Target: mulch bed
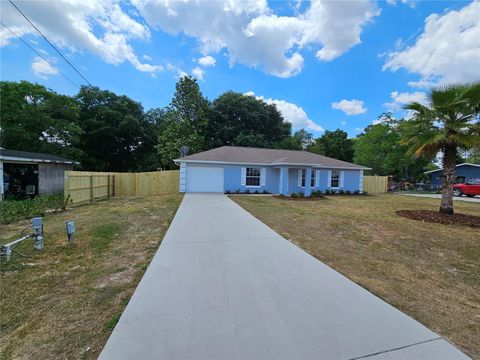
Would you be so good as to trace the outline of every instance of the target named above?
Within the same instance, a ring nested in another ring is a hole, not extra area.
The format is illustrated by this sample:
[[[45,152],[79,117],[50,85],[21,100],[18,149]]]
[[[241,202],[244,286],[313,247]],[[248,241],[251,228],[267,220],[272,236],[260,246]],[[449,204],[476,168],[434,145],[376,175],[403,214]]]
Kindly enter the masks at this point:
[[[297,197],[283,196],[275,195],[272,197],[284,200],[299,201],[309,201],[326,200],[327,198],[323,196],[319,196],[301,197]]]
[[[441,212],[430,210],[401,210],[396,212],[397,215],[411,219],[433,223],[437,223],[449,225],[454,225],[476,227],[480,227],[480,216],[469,215],[456,213],[452,214],[452,215],[440,213]]]

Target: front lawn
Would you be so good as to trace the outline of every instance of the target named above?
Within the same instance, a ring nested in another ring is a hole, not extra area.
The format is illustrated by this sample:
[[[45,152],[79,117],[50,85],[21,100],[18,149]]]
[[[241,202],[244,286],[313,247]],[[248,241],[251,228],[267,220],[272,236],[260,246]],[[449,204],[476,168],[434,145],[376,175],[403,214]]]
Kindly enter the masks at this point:
[[[29,258],[13,253],[10,263],[1,259],[1,287],[0,312],[1,316],[0,359],[24,358],[29,359],[66,359],[97,358],[101,350],[160,243],[182,199],[180,194],[155,196],[112,199],[78,207],[44,217],[45,247],[40,253],[33,252],[33,240],[28,240],[16,249]],[[29,219],[7,225],[0,225],[0,242],[4,243],[15,238],[25,226],[29,225]],[[74,220],[76,224],[75,245],[68,245],[65,227],[65,220]]]
[[[322,201],[290,201],[272,197],[234,196],[233,200],[278,232],[317,258],[454,343],[473,358],[480,358],[480,230],[475,228],[426,223],[401,217],[394,213],[398,210],[438,209],[441,200],[410,197],[393,194],[374,196],[335,196]],[[455,211],[480,216],[480,204],[461,202],[455,202]]]

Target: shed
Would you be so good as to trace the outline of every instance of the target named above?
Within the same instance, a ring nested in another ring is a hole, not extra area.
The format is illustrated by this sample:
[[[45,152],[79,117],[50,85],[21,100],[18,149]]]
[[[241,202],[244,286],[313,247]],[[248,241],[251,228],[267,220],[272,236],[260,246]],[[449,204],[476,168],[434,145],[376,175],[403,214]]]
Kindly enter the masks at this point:
[[[462,183],[469,182],[480,179],[480,164],[464,163],[456,165],[456,183]],[[430,178],[430,182],[433,187],[441,187],[442,183],[443,169],[438,169],[425,172],[426,175]]]
[[[0,148],[0,200],[8,197],[19,198],[38,195],[50,195],[63,193],[64,185],[64,172],[68,170],[72,170],[74,165],[79,164],[78,162],[50,154],[11,150]]]

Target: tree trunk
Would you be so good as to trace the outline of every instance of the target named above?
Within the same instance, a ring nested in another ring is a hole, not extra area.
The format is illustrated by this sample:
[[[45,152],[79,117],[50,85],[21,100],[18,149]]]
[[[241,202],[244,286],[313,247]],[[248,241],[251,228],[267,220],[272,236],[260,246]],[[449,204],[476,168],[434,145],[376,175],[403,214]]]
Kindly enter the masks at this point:
[[[448,146],[444,149],[443,160],[443,185],[442,192],[441,205],[439,211],[446,214],[454,214],[453,199],[453,185],[455,181],[456,175],[456,159],[457,151],[456,147],[452,146]]]

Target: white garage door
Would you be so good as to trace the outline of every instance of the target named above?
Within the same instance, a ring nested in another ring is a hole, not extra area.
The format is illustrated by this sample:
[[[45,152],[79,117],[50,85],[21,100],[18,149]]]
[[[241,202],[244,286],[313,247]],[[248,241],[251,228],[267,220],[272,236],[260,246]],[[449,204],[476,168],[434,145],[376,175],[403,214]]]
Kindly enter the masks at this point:
[[[211,167],[186,167],[186,192],[224,192],[224,175],[223,168]]]

